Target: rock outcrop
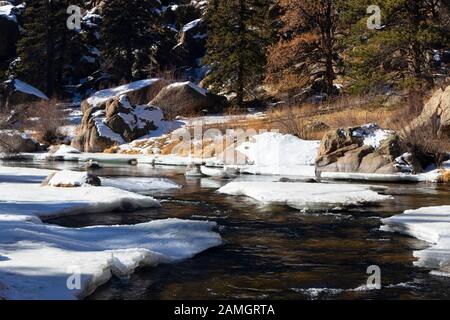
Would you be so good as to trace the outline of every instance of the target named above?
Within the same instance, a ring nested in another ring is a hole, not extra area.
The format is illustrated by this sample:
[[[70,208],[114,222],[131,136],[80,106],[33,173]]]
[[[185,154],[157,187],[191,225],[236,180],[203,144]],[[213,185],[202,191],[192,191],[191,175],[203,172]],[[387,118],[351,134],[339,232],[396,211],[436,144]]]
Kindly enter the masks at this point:
[[[394,131],[382,129],[375,124],[364,125],[366,126],[334,130],[327,133],[324,137],[321,143],[316,161],[316,171],[319,176],[323,172],[348,172],[389,174],[402,172],[415,173],[423,171],[421,167],[414,155],[408,154],[406,149],[402,144],[398,135]]]
[[[72,147],[85,152],[101,152],[110,147],[132,141],[147,134],[163,125],[162,121],[164,117],[160,109],[147,105],[132,105],[127,95],[123,95],[112,100],[109,100],[104,107],[102,105],[89,108],[84,112],[80,132],[71,143]]]
[[[156,97],[152,100],[150,104],[160,107],[168,118],[174,118],[177,116],[187,116],[200,113],[204,110],[210,113],[216,113],[222,111],[228,102],[225,97],[220,96],[209,93],[208,91],[190,82],[182,82],[180,83],[173,83],[163,88]]]
[[[439,138],[450,138],[450,85],[445,89],[438,89],[426,103],[423,110],[421,114],[411,125],[411,129],[416,129],[420,130],[423,128],[431,128],[434,135]]]

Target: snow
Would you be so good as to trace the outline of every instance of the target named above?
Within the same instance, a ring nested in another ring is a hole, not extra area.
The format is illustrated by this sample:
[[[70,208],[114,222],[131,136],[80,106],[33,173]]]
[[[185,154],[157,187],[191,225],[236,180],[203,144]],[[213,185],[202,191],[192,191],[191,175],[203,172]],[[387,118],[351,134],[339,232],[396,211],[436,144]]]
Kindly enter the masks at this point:
[[[286,135],[275,132],[266,132],[252,137],[249,142],[244,142],[235,149],[247,157],[247,163],[252,165],[244,169],[244,173],[253,173],[279,175],[282,174],[296,174],[301,175],[314,176],[315,169],[314,167],[316,158],[321,141],[309,141],[300,139],[292,135]]]
[[[0,6],[0,15],[3,16],[12,21],[17,22],[17,19],[13,11],[15,7],[11,4],[8,4]]]
[[[186,221],[175,219],[160,220],[131,226],[99,226],[77,229],[66,228],[50,225],[18,221],[4,221],[0,214],[0,251],[2,255],[0,262],[0,297],[8,299],[73,299],[82,298],[92,293],[95,288],[109,280],[112,276],[127,277],[139,266],[155,266],[161,263],[175,262],[192,257],[196,254],[209,248],[221,244],[221,237],[210,230],[216,226],[214,222],[194,221]],[[76,275],[80,275],[79,288],[69,289],[68,284],[76,285]]]
[[[105,122],[104,122],[106,118],[104,117],[95,117],[95,113],[94,116],[94,122],[98,133],[100,137],[105,137],[120,144],[124,144],[126,142],[125,141],[121,135],[115,132],[110,128],[107,126]]]
[[[182,30],[184,31],[182,32],[186,32],[194,28],[200,23],[201,23],[202,19],[201,18],[190,22],[184,26]]]
[[[133,91],[139,90],[145,87],[150,86],[160,79],[154,78],[152,79],[147,79],[134,82],[120,86],[99,91],[92,95],[87,101],[91,106],[99,106],[105,102],[115,97],[126,94]]]
[[[364,140],[363,144],[367,146],[371,146],[375,149],[378,149],[383,141],[385,140],[394,133],[393,131],[381,129],[378,125],[374,124],[367,124],[362,126],[356,130],[352,132],[352,136],[363,138]]]
[[[280,182],[260,181],[254,182],[238,181],[234,181],[217,190],[221,193],[236,196],[246,196],[261,202],[268,203],[284,204],[299,210],[324,209],[333,209],[340,206],[349,206],[360,205],[368,203],[375,203],[386,200],[391,199],[391,196],[381,195],[375,191],[373,191],[371,186],[363,185],[337,184],[308,183],[298,182]]]
[[[422,250],[414,251],[414,256],[418,259],[415,263],[416,266],[425,268],[438,269],[432,274],[450,276],[450,206],[438,206],[436,207],[428,207],[415,210],[408,210],[401,214],[382,220],[384,226],[381,227],[381,230],[401,233],[412,236],[419,239],[430,243],[430,247]]]
[[[161,263],[169,263],[192,257],[196,254],[209,248],[221,244],[221,236],[211,230],[217,225],[213,222],[170,219],[160,220],[129,226],[96,226],[84,228],[68,228],[42,223],[41,218],[80,213],[82,214],[157,207],[161,205],[153,198],[112,187],[97,187],[69,188],[42,187],[37,183],[54,171],[39,169],[0,167],[0,299],[76,299],[85,297],[91,293],[100,285],[108,281],[112,276],[127,277],[137,268],[143,266],[155,266]],[[176,185],[165,179],[109,178],[104,181],[106,185],[112,181],[117,185],[128,187],[135,181],[135,189],[145,185],[159,189]],[[64,178],[83,174],[62,172]]]
[[[81,152],[77,149],[67,145],[59,145],[52,154],[55,156],[59,156],[67,154],[80,154]]]
[[[205,96],[207,95],[208,91],[205,89],[189,81],[185,82],[179,82],[173,83],[167,86],[166,88],[170,89],[173,88],[177,88],[187,86],[191,87],[193,89],[199,93]]]
[[[38,89],[18,79],[15,79],[14,82],[15,88],[16,90],[27,94],[36,96],[37,97],[45,100],[49,100],[49,98],[42,92]]]
[[[54,174],[48,182],[48,185],[53,187],[66,186],[70,186],[79,187],[90,186],[86,182],[88,179],[88,172],[74,172],[76,171],[62,170],[64,171],[59,171]]]
[[[171,189],[179,189],[182,187],[180,185],[168,179],[162,178],[151,178],[132,177],[128,178],[101,178],[102,186],[106,186],[118,188],[133,192],[145,194],[154,191],[159,191]]]

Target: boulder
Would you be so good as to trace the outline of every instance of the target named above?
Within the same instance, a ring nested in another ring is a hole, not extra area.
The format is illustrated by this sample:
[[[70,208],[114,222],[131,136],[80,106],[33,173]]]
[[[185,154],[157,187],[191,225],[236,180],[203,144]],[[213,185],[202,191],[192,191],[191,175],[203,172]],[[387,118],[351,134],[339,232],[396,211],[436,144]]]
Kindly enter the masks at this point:
[[[0,1],[0,58],[0,62],[14,57],[16,44],[19,36],[19,27],[16,18],[14,14],[10,13],[14,7],[9,3],[4,1]],[[3,11],[6,14],[2,14]]]
[[[164,112],[165,115],[170,118],[174,118],[177,116],[187,116],[200,113],[204,110],[210,113],[214,113],[221,112],[227,103],[227,99],[224,97],[212,94],[206,90],[190,82],[181,82],[177,83],[174,83],[163,88],[155,98],[149,104],[160,107]]]
[[[146,79],[107,89],[98,91],[81,103],[81,111],[84,112],[93,107],[97,107],[101,109],[105,109],[108,103],[121,96],[122,95],[126,94],[131,104],[138,105],[146,104],[154,98],[161,90],[161,89],[170,84],[169,80],[161,79]]]
[[[6,99],[6,107],[11,107],[19,105],[26,104],[38,101],[50,100],[43,92],[29,84],[22,81],[18,79],[10,79],[12,80],[5,81],[2,85],[5,93]]]
[[[196,60],[204,56],[206,52],[207,28],[207,24],[204,19],[200,18],[192,21],[183,26],[182,30],[180,31],[178,44],[172,49],[174,56],[184,65],[191,65],[195,64]]]
[[[434,134],[439,138],[450,138],[450,85],[444,89],[440,89],[436,90],[432,96],[425,104],[422,112],[418,118],[412,123],[411,128],[421,130],[421,128],[431,128]]]
[[[34,152],[41,151],[41,145],[36,141],[30,137],[26,134],[17,130],[0,130],[0,153],[9,153]]]
[[[406,149],[401,142],[398,134],[394,131],[381,129],[377,124],[369,124],[363,126],[330,131],[324,137],[321,143],[316,161],[316,171],[319,175],[323,172],[345,172],[368,173],[389,174],[402,172],[409,173],[413,173],[421,172],[422,168],[415,156],[407,153]]]
[[[106,102],[105,107],[92,107],[84,112],[80,132],[72,141],[72,147],[85,152],[101,152],[113,146],[123,144],[137,139],[159,128],[162,124],[164,116],[160,109],[147,105],[132,105],[127,95],[122,95],[111,101]]]

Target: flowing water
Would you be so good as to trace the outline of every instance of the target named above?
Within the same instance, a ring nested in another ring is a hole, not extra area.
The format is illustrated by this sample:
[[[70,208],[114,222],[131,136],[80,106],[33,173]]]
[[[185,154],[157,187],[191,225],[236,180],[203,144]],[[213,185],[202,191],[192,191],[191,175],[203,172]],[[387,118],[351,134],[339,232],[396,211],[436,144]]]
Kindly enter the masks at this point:
[[[128,279],[114,279],[96,290],[88,299],[333,299],[450,299],[450,278],[429,275],[429,270],[414,267],[413,251],[425,248],[428,244],[410,237],[379,231],[380,219],[411,209],[426,206],[450,204],[450,188],[436,185],[404,185],[388,184],[385,192],[394,195],[394,200],[385,202],[380,206],[357,208],[341,212],[303,213],[285,206],[263,205],[244,197],[235,197],[218,194],[216,190],[228,181],[208,178],[185,178],[183,168],[154,168],[150,166],[111,166],[94,172],[101,176],[137,176],[169,178],[184,186],[179,190],[164,191],[151,194],[162,202],[163,208],[130,212],[118,212],[71,216],[46,221],[68,227],[82,227],[95,225],[132,224],[147,222],[154,219],[175,218],[216,221],[224,242],[222,246],[205,251],[191,259],[175,264],[140,269]],[[367,290],[364,286],[368,277],[365,270],[372,265],[380,266],[383,289],[379,290]],[[46,168],[62,168],[79,169],[79,164],[57,163],[51,165],[45,164]],[[263,177],[247,176],[242,179],[268,179]]]

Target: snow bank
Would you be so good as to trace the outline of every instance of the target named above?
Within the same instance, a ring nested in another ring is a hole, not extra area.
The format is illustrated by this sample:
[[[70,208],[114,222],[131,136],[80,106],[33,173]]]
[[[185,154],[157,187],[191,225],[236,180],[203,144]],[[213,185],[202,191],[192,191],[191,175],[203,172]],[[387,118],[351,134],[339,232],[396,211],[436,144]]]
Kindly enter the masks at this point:
[[[235,149],[245,155],[248,163],[252,165],[244,170],[248,173],[273,174],[275,175],[292,173],[293,172],[302,175],[314,176],[314,166],[320,144],[320,141],[308,141],[300,139],[292,135],[288,135],[272,132],[267,132],[252,137],[251,141],[242,144]]]
[[[152,85],[160,79],[155,78],[153,79],[147,79],[134,82],[120,86],[99,91],[94,94],[89,98],[87,100],[88,103],[93,106],[98,106],[112,98],[134,91],[139,90],[143,88]]]
[[[416,266],[433,269],[438,269],[438,272],[432,272],[438,275],[443,275],[450,276],[450,206],[441,206],[437,207],[431,207],[405,211],[403,214],[398,215],[382,220],[384,226],[381,227],[381,230],[401,233],[412,236],[419,239],[430,243],[430,247],[419,251],[414,251],[414,256],[419,260],[415,262]]]
[[[14,80],[15,90],[16,90],[27,94],[36,96],[37,97],[45,100],[49,100],[49,99],[43,92],[36,88],[20,80],[16,79]]]
[[[8,299],[73,299],[82,298],[91,293],[95,288],[109,280],[112,276],[125,277],[131,274],[138,266],[155,266],[161,263],[173,262],[192,257],[196,254],[209,248],[221,244],[221,237],[210,229],[215,228],[215,223],[198,221],[186,221],[174,219],[161,220],[132,226],[99,226],[76,229],[18,221],[3,220],[0,214],[0,250],[2,254],[0,260],[0,297]]]
[[[261,202],[270,203],[284,204],[300,210],[321,209],[333,209],[340,206],[347,206],[362,205],[368,203],[374,203],[393,198],[391,196],[381,195],[372,190],[372,187],[365,185],[335,184],[310,183],[290,182],[269,182],[265,181],[251,182],[244,182],[234,181],[219,189],[218,192],[225,194],[239,196],[247,196]]]

